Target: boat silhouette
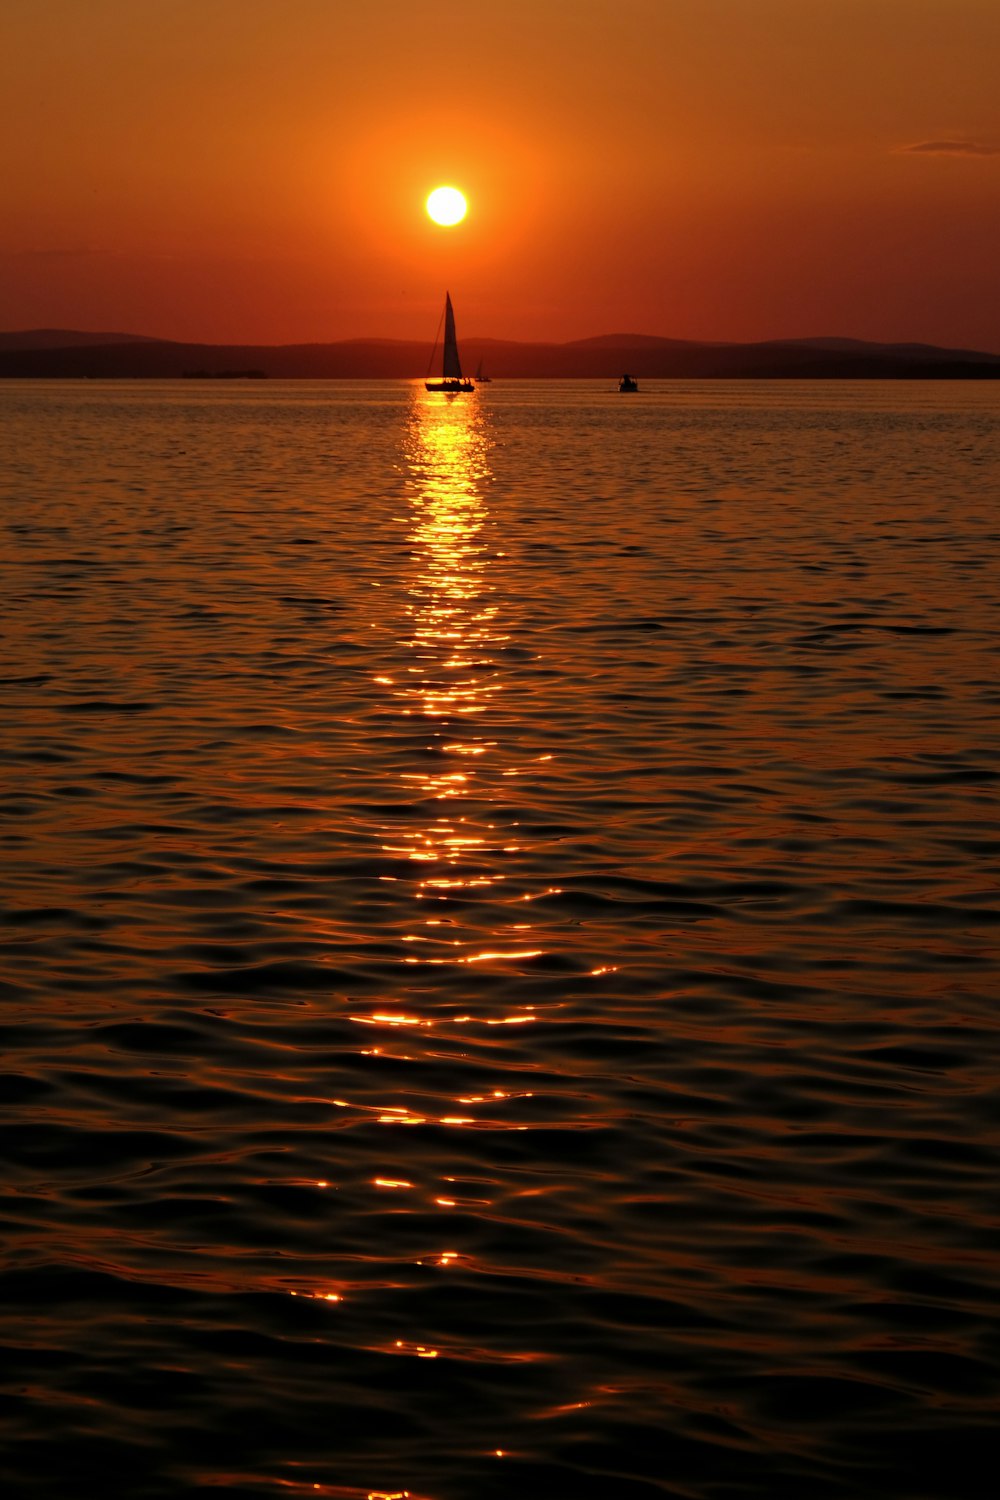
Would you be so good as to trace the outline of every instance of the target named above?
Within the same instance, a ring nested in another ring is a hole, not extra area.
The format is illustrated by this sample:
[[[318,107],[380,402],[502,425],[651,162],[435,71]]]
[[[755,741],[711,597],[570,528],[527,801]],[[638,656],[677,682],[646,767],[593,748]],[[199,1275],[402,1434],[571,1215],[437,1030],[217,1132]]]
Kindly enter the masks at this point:
[[[463,377],[457,343],[454,314],[450,294],[446,292],[446,299],[444,315],[444,332],[442,378],[438,380],[425,380],[425,386],[428,391],[441,392],[452,395],[475,391],[475,385],[469,377]]]

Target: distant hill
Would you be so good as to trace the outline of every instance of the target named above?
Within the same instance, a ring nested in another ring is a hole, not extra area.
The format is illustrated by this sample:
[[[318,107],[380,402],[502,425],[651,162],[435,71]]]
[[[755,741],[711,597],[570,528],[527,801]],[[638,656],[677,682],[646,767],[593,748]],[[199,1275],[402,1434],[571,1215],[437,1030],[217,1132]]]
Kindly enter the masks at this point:
[[[622,333],[562,343],[520,343],[478,338],[462,340],[462,359],[470,370],[481,360],[490,376],[513,378],[617,378],[624,370],[641,378],[1000,378],[1000,355],[919,344],[883,344],[845,338],[771,340],[753,343],[707,343]],[[364,338],[325,344],[267,345],[221,345],[182,343],[143,336],[56,330],[0,333],[0,378],[124,378],[231,377],[259,373],[274,378],[421,378],[428,369],[433,349],[425,342]]]
[[[78,346],[88,347],[107,344],[123,344],[135,342],[158,342],[144,335],[104,332],[87,332],[57,329],[36,329],[17,332],[0,332],[0,350],[60,349]]]

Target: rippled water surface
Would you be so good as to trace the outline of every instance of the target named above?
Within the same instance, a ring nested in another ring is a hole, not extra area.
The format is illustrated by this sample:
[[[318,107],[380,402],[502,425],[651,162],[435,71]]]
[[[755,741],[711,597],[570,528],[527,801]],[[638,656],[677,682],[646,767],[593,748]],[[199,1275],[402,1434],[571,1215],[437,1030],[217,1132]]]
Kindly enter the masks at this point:
[[[986,1496],[993,1493],[998,1382],[998,774],[1000,770],[1000,385],[668,384],[625,399],[598,383],[495,384],[457,402],[401,384],[7,383],[0,390],[3,988],[3,1474],[9,1495],[175,1496],[607,1500]]]

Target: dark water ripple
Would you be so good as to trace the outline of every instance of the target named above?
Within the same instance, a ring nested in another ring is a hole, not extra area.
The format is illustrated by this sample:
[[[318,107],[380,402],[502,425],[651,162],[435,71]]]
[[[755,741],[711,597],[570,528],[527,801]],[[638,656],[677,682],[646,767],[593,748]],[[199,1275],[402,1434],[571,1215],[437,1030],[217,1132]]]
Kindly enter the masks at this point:
[[[985,385],[665,385],[625,405],[594,385],[497,385],[463,405],[402,386],[7,385],[0,396],[3,596],[0,982],[4,1479],[10,1494],[411,1496],[422,1500],[574,1495],[579,1500],[983,1497],[993,1493],[1000,1344],[997,1185],[998,689],[998,405]]]

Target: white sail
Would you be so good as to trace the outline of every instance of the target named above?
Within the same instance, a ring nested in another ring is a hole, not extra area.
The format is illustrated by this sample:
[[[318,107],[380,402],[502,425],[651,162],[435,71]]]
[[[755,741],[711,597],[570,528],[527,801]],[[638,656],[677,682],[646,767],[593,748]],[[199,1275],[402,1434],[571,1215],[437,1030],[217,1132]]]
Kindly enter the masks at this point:
[[[450,295],[446,293],[443,365],[443,375],[445,379],[462,379],[462,373],[458,351],[453,310]]]

